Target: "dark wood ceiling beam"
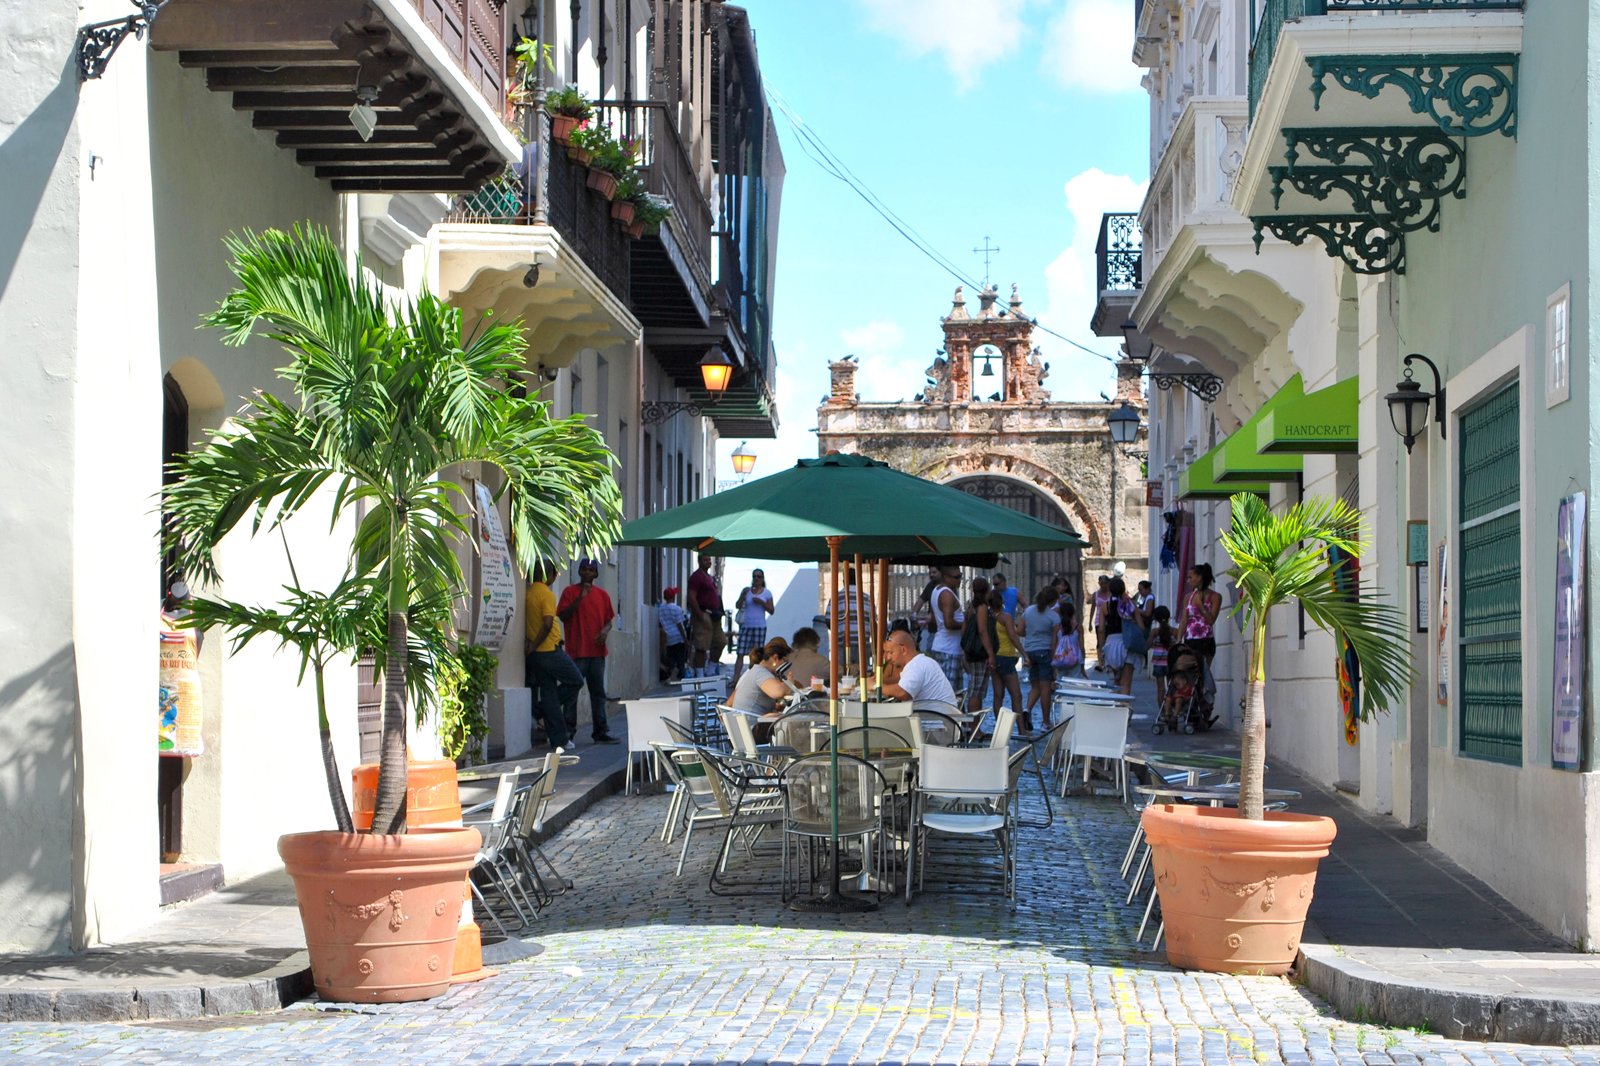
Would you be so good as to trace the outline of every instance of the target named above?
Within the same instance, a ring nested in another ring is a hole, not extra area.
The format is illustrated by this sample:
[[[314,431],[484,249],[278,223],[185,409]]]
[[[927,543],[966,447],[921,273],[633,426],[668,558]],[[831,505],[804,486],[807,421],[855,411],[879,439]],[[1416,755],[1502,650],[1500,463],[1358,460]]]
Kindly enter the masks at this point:
[[[400,163],[434,163],[459,167],[472,160],[453,160],[442,154],[433,145],[403,145],[387,144],[372,150],[368,146],[340,148],[302,149],[296,153],[300,164],[308,166],[385,167]]]
[[[401,178],[379,175],[371,175],[364,178],[333,179],[332,186],[335,192],[435,192],[439,193],[472,192],[481,187],[482,181],[444,176],[432,179]]]
[[[391,164],[383,169],[384,177],[421,179],[436,176],[461,177],[460,170],[447,161],[439,160],[430,164],[419,163]],[[356,166],[348,164],[315,167],[315,173],[318,178],[329,179],[358,178],[373,171],[370,166]]]
[[[290,109],[256,110],[252,122],[253,128],[271,130],[302,129],[321,129],[342,130],[353,129],[348,118],[348,106],[341,110],[298,110]],[[378,111],[377,116],[380,129],[411,131],[415,135],[417,143],[427,143],[430,135],[417,130],[415,126],[393,111]]]
[[[332,42],[335,31],[347,23],[361,24],[367,17],[367,0],[209,0],[170,0],[151,24],[150,47],[155,50],[229,50],[241,48],[326,49]]]
[[[213,91],[230,92],[245,90],[267,90],[279,92],[311,92],[346,89],[353,98],[359,72],[358,67],[353,64],[338,66],[215,67],[208,69],[206,77],[208,87]]]
[[[233,93],[233,105],[236,110],[342,110],[347,113],[358,101],[354,90],[347,88],[319,92],[279,92],[257,91]],[[381,117],[386,115],[396,119],[403,118],[401,109],[396,103],[380,101],[372,106]]]
[[[325,45],[325,50],[316,48],[292,49],[266,49],[184,50],[179,53],[179,65],[188,68],[272,67],[279,66],[314,67],[319,66],[342,67],[352,65],[350,57],[337,49]]]

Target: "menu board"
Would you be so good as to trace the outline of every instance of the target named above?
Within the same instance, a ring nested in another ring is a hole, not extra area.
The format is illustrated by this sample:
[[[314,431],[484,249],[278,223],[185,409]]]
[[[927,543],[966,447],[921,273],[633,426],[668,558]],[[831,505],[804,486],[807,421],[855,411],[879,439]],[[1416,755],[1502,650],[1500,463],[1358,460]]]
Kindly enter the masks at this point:
[[[481,482],[474,485],[477,515],[481,584],[473,642],[494,651],[499,651],[510,631],[517,600],[516,580],[506,536],[491,493]]]

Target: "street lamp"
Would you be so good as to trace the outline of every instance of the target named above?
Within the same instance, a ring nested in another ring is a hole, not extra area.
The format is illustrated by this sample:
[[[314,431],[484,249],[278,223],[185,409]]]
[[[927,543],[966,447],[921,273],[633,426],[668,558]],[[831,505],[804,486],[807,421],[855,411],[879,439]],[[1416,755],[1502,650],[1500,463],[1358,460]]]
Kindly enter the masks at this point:
[[[1137,323],[1129,317],[1120,327],[1125,337],[1125,349],[1129,358],[1141,361],[1147,361],[1150,357],[1152,345],[1148,338],[1143,337],[1140,333]]]
[[[713,345],[707,352],[699,364],[705,390],[710,394],[713,403],[719,400],[729,387],[734,366],[730,358],[719,345]]]
[[[1141,421],[1140,414],[1124,400],[1118,408],[1107,415],[1107,424],[1113,441],[1119,446],[1131,444],[1136,441]]]
[[[1439,426],[1441,439],[1445,437],[1444,390],[1437,366],[1427,357],[1418,353],[1413,353],[1403,357],[1404,377],[1396,386],[1396,390],[1385,397],[1393,426],[1402,438],[1408,454],[1412,451],[1413,443],[1426,432],[1430,402],[1435,406],[1435,418]],[[1412,361],[1420,361],[1433,372],[1435,393],[1424,392],[1421,384],[1413,379]]]
[[[740,446],[733,452],[731,458],[735,472],[742,478],[750,474],[756,462],[757,456],[753,451],[748,450],[747,442],[741,442]]]

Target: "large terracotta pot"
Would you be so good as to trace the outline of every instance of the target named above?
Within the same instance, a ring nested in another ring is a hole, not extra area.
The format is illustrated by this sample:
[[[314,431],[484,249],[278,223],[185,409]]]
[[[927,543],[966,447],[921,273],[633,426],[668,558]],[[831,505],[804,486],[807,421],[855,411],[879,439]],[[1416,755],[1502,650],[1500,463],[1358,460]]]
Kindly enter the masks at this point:
[[[1141,819],[1150,848],[1165,929],[1168,960],[1177,967],[1227,973],[1286,974],[1296,957],[1320,859],[1326,855],[1337,830],[1332,818],[1268,811],[1265,821],[1246,821],[1233,809],[1161,804],[1147,806]]]
[[[316,991],[326,1000],[353,1002],[399,1002],[433,998],[450,987],[464,881],[483,839],[475,828],[416,828],[403,835],[346,834],[335,831],[288,834],[279,839],[279,853],[295,885]]]

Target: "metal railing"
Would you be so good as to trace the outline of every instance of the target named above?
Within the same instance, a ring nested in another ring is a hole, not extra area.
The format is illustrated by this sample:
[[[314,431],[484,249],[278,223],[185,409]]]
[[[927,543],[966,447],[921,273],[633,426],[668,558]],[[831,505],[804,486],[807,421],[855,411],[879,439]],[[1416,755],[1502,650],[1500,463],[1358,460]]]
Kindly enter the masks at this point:
[[[1142,285],[1142,238],[1138,213],[1108,213],[1103,215],[1096,246],[1096,270],[1097,292],[1138,290]]]
[[[1524,0],[1266,0],[1259,23],[1251,27],[1251,46],[1249,58],[1249,93],[1250,113],[1253,117],[1268,76],[1284,23],[1309,16],[1360,13],[1380,14],[1393,13],[1518,11],[1524,8]]]
[[[685,252],[702,291],[709,291],[713,220],[710,206],[667,104],[660,101],[602,101],[595,104],[598,120],[610,125],[613,135],[633,144],[648,190],[669,200],[673,209],[668,221],[679,246]]]

